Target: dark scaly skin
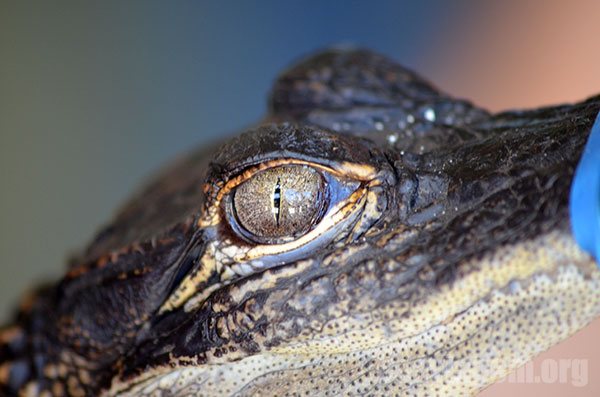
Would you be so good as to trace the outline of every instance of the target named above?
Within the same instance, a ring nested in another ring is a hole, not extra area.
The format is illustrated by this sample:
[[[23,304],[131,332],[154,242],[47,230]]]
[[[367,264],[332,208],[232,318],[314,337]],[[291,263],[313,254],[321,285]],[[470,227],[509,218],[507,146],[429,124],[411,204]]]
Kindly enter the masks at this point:
[[[296,391],[303,394],[427,394],[454,395],[475,393],[524,361],[581,328],[599,313],[599,275],[592,260],[574,246],[570,236],[567,206],[570,182],[600,103],[600,95],[577,104],[491,115],[465,101],[453,99],[388,59],[367,51],[330,51],[316,55],[283,74],[273,86],[269,115],[260,125],[220,147],[200,150],[171,167],[139,193],[72,263],[62,281],[40,289],[24,302],[14,323],[0,334],[0,394],[94,395],[99,394],[264,394],[279,395]],[[225,283],[217,273],[203,273],[217,262],[225,268],[233,263],[211,253],[244,247],[222,218],[215,225],[206,220],[224,184],[248,167],[284,158],[334,166],[351,163],[373,167],[379,186],[373,188],[371,215],[361,218],[359,231],[345,227],[333,242],[283,258],[275,267]],[[469,364],[478,368],[486,363],[493,367],[474,376]],[[192,295],[181,300],[182,284],[192,289]]]

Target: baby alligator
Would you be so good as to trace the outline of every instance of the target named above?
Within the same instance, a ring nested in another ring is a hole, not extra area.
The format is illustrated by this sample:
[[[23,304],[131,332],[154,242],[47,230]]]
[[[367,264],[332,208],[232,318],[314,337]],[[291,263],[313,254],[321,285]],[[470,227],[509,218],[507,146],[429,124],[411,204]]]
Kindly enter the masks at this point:
[[[269,114],[258,125],[216,148],[202,148],[168,168],[129,202],[70,265],[60,282],[39,288],[23,301],[14,322],[0,332],[0,394],[30,396],[149,395],[471,395],[591,322],[600,312],[600,274],[593,259],[576,246],[569,227],[568,196],[574,172],[600,104],[600,95],[576,104],[494,114],[438,91],[422,78],[384,57],[365,50],[332,50],[312,56],[282,74],[272,88]]]

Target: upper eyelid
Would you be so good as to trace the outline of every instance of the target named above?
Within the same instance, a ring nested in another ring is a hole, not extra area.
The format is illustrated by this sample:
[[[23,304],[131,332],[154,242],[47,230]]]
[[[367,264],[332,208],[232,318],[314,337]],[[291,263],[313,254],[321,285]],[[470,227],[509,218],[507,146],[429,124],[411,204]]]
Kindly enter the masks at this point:
[[[290,164],[305,165],[322,170],[333,176],[337,177],[336,180],[354,180],[363,183],[371,184],[376,181],[382,182],[381,178],[389,179],[389,172],[383,173],[373,165],[367,164],[344,162],[321,162],[317,159],[290,157],[279,157],[252,164],[247,164],[239,168],[237,172],[231,171],[232,176],[221,179],[217,177],[218,173],[214,174],[204,185],[204,191],[206,199],[202,215],[197,222],[198,227],[202,228],[220,225],[221,218],[220,210],[224,199],[229,194],[239,185],[250,178],[258,172],[278,166]],[[218,171],[215,167],[214,172]]]
[[[260,163],[252,167],[247,168],[239,174],[228,180],[219,190],[216,196],[216,201],[221,201],[225,195],[230,193],[233,189],[254,176],[258,172],[284,165],[305,165],[331,173],[332,175],[341,176],[340,172],[333,168],[317,163],[312,162],[305,160],[301,160],[290,158],[288,159],[278,159]]]

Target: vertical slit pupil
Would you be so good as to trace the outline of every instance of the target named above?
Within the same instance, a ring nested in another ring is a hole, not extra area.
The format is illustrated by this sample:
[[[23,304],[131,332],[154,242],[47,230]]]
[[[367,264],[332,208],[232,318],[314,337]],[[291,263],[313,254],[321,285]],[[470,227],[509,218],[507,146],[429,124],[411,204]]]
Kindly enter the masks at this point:
[[[281,192],[280,179],[278,176],[274,191],[273,198],[273,212],[275,216],[276,222],[277,227],[279,227],[280,212],[281,196]]]

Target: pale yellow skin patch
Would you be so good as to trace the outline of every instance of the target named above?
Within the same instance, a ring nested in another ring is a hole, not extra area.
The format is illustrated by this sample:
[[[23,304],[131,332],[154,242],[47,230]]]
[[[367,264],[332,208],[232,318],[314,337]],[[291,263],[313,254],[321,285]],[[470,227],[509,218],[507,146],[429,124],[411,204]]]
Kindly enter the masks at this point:
[[[472,395],[539,353],[567,337],[584,326],[600,313],[600,274],[593,260],[579,249],[568,233],[552,232],[529,241],[500,248],[495,252],[464,266],[465,272],[453,283],[435,290],[412,303],[397,301],[358,314],[336,316],[316,334],[302,334],[277,346],[234,362],[221,358],[210,357],[208,364],[150,370],[134,382],[115,382],[107,395],[267,395],[355,395],[430,395],[453,396]]]
[[[193,296],[198,293],[197,286],[209,278],[212,273],[220,271],[221,267],[221,263],[215,260],[215,253],[214,242],[213,244],[209,244],[201,260],[202,266],[198,271],[188,275],[170,297],[163,305],[160,309],[158,313],[164,313],[182,305],[186,302]],[[216,284],[202,290],[202,295],[203,299],[220,286]]]

